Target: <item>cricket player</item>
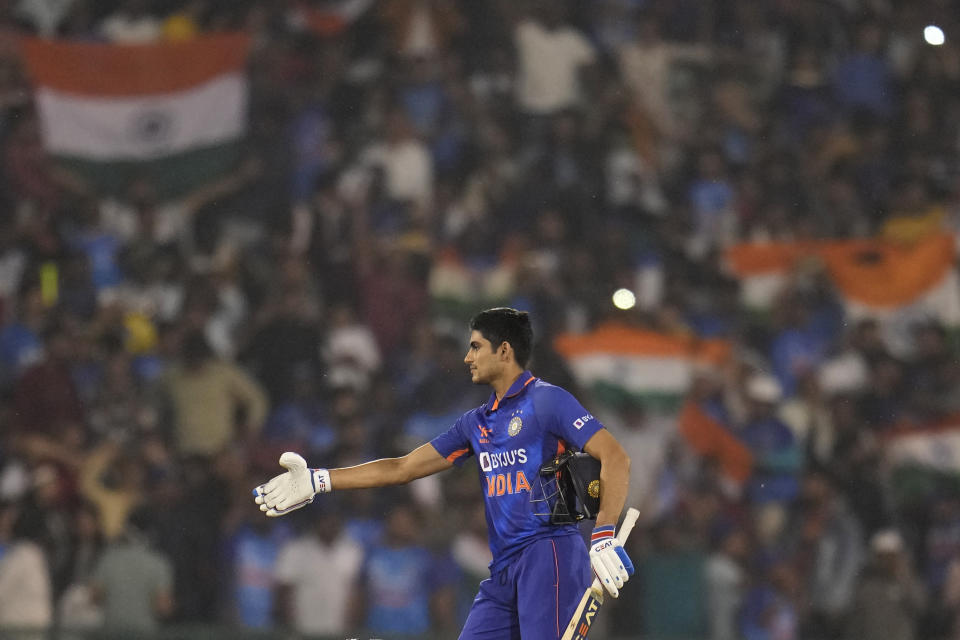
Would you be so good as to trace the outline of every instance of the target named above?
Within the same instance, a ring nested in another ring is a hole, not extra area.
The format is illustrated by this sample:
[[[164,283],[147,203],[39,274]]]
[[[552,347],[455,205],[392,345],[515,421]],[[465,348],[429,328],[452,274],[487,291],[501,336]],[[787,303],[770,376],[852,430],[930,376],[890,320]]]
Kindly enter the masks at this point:
[[[493,387],[488,402],[462,415],[449,430],[402,457],[381,459],[346,468],[310,469],[299,454],[284,452],[279,463],[288,470],[253,490],[256,502],[267,516],[282,516],[311,502],[316,494],[339,490],[399,485],[461,464],[475,457],[484,498],[492,560],[491,577],[482,582],[459,639],[464,640],[542,640],[559,638],[595,574],[605,589],[615,598],[633,571],[632,563],[613,533],[627,495],[630,460],[621,445],[568,391],[536,378],[526,367],[531,353],[533,334],[528,313],[509,308],[483,310],[471,319],[469,346],[464,360],[475,383]],[[551,519],[539,515],[532,499],[541,466],[569,447],[581,449],[600,461],[600,498],[589,553],[575,524],[551,524]]]

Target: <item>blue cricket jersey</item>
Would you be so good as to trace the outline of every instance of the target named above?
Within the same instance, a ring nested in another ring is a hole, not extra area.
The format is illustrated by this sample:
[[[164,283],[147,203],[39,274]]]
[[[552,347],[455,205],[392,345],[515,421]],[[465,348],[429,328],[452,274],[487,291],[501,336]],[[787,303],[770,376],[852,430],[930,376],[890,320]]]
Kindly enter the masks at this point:
[[[534,515],[548,510],[544,503],[531,503],[531,494],[540,499],[538,471],[545,462],[572,445],[579,449],[603,426],[567,391],[534,377],[526,370],[514,383],[500,402],[493,393],[485,404],[462,415],[449,430],[433,439],[431,443],[439,454],[459,466],[470,456],[476,457],[484,498],[490,548],[493,556],[491,571],[496,571],[500,564],[533,540],[557,535],[580,533],[575,525],[551,525],[548,517]]]

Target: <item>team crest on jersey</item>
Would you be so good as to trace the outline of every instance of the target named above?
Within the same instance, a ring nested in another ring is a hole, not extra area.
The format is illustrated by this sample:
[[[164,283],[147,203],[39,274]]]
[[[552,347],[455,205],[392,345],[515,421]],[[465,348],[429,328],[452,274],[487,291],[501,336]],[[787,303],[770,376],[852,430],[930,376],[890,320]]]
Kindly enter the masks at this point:
[[[593,498],[598,498],[600,494],[600,482],[597,478],[589,483],[587,490],[590,497]]]
[[[522,427],[522,421],[519,416],[515,416],[508,422],[508,433],[511,437],[517,435],[520,431]]]

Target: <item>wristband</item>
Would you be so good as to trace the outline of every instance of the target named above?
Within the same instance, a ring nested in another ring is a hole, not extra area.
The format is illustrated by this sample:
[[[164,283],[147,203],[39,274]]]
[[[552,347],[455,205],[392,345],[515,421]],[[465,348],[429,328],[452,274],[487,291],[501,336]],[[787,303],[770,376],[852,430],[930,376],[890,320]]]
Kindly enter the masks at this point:
[[[608,525],[594,528],[591,537],[591,545],[605,539],[614,537],[615,525]]]
[[[311,478],[314,494],[332,492],[332,487],[329,470],[320,468],[322,469],[311,469]]]

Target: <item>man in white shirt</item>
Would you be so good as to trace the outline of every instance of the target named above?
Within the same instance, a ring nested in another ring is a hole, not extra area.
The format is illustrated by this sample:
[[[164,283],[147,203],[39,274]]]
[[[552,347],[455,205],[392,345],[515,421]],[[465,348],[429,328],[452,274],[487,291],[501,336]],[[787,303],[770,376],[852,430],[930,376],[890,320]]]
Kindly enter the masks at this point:
[[[689,124],[691,107],[689,99],[681,104],[678,97],[671,94],[670,87],[671,78],[677,74],[681,64],[699,65],[707,68],[715,53],[710,47],[700,44],[690,44],[667,41],[661,38],[658,18],[646,14],[639,20],[637,37],[623,44],[617,53],[619,70],[625,84],[632,96],[633,101],[655,125],[659,135],[671,139],[685,133],[684,125]]]
[[[36,29],[37,35],[46,38],[51,38],[56,36],[60,26],[73,8],[76,0],[20,0],[16,6],[16,13],[25,19]]]
[[[585,71],[596,60],[596,52],[584,35],[564,22],[562,3],[546,2],[540,6],[539,19],[525,19],[520,21],[515,30],[515,40],[518,58],[517,100],[522,111],[529,115],[552,115],[565,109],[577,107],[584,98],[580,80]]]
[[[301,535],[285,544],[280,550],[275,572],[278,588],[278,602],[282,617],[296,632],[308,635],[338,635],[346,633],[350,626],[350,598],[362,565],[364,554],[360,544],[344,534],[335,507],[331,507],[318,513],[312,511],[310,527]]]
[[[100,26],[100,33],[110,42],[120,44],[145,44],[159,41],[162,34],[162,24],[159,18],[150,14],[148,10],[150,4],[144,0],[126,0],[117,11],[106,18]]]
[[[40,535],[40,520],[34,515],[24,514],[19,503],[3,500],[0,504],[0,628],[18,628],[27,630],[22,637],[28,640],[44,637],[53,620],[52,595],[52,586],[50,582],[47,557],[37,541]]]

